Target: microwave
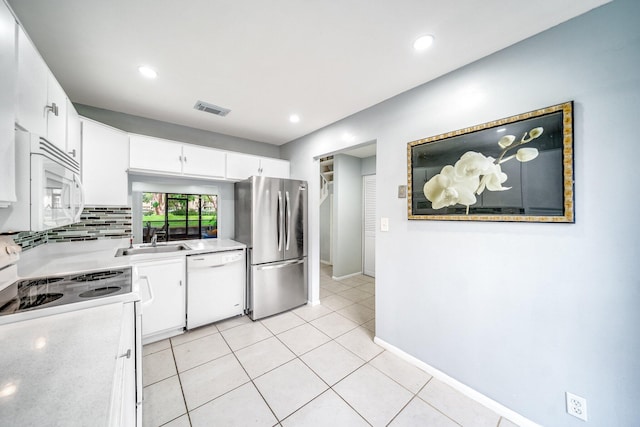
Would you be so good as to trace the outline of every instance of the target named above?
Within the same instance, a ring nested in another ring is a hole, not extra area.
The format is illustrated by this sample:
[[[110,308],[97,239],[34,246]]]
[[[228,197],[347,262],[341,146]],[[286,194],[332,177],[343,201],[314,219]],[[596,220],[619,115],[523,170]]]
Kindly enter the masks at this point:
[[[16,129],[16,184],[17,202],[4,209],[0,209],[0,232],[43,231],[79,222],[84,206],[84,191],[80,178],[80,165],[76,160],[43,137]]]

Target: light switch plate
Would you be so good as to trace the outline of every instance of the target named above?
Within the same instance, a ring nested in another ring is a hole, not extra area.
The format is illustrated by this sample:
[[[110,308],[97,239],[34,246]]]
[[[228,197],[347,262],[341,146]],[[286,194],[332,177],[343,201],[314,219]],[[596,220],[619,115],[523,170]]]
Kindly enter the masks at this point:
[[[398,186],[398,198],[406,198],[407,196],[407,185],[402,185]]]
[[[381,230],[382,232],[386,232],[389,231],[389,218],[385,217],[382,217],[381,220]]]

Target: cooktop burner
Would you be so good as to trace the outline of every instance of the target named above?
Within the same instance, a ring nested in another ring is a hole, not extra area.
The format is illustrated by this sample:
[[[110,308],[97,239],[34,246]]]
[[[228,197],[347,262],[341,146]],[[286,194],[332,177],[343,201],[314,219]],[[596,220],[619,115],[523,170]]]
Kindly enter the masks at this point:
[[[127,268],[88,272],[80,274],[24,279],[11,285],[15,296],[0,308],[0,315],[4,315],[43,308],[85,301],[92,299],[129,293],[132,289],[132,278],[131,267]]]
[[[119,291],[122,287],[112,286],[103,287],[90,290],[79,294],[78,296],[82,298],[91,298],[108,295]]]
[[[64,278],[62,277],[50,277],[52,278],[47,278],[29,279],[24,281],[24,282],[28,282],[29,286],[45,285],[48,284],[53,283],[64,280]]]
[[[83,281],[93,281],[107,279],[118,276],[124,272],[120,270],[110,270],[108,271],[102,271],[85,274],[76,277],[71,280],[82,282]]]

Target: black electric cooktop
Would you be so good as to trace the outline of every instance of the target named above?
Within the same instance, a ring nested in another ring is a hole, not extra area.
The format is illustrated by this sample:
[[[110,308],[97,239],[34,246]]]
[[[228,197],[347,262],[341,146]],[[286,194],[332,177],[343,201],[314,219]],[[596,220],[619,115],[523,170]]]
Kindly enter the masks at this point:
[[[98,298],[129,293],[132,289],[132,275],[130,267],[116,269],[85,272],[74,274],[25,279],[17,281],[4,290],[5,296],[7,292],[11,293],[9,300],[0,307],[0,316],[32,310],[80,302]]]

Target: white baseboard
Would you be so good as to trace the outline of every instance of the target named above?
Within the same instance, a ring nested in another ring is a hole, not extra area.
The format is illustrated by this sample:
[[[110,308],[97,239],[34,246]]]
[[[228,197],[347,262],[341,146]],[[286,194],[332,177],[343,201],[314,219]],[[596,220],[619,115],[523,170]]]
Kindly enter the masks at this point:
[[[351,277],[355,276],[362,275],[362,271],[358,272],[342,276],[339,277],[333,276],[332,277],[333,280],[342,280]]]
[[[466,396],[492,410],[501,416],[515,423],[521,427],[540,427],[542,426],[530,420],[464,384],[435,368],[388,343],[376,336],[373,341],[380,346],[416,367],[424,371],[438,380],[452,387]]]

